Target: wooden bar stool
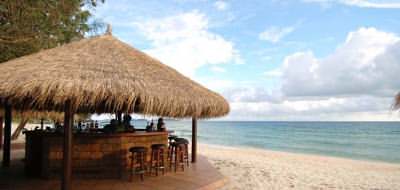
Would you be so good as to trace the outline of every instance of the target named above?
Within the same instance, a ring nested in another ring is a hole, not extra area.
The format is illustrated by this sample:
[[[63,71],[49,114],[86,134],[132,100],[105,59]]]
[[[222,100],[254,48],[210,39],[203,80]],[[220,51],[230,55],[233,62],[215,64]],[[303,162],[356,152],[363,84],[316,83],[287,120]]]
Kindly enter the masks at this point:
[[[189,168],[189,152],[188,154],[189,146],[188,148],[189,144],[189,141],[187,139],[183,138],[176,138],[175,141],[181,143],[182,145],[183,143],[185,147],[184,151],[183,160]]]
[[[178,167],[182,168],[182,171],[184,171],[184,165],[185,167],[184,159],[185,149],[185,145],[182,143],[176,142],[175,151],[175,156],[174,167],[174,171],[176,172]]]
[[[134,174],[139,174],[142,182],[144,179],[144,175],[146,170],[145,167],[145,162],[147,151],[148,150],[144,147],[133,147],[129,149],[129,150],[131,154],[130,176],[130,180],[131,182]]]
[[[175,139],[178,138],[176,135],[170,135],[168,138],[168,157],[167,157],[169,162],[171,162],[173,158],[174,148]]]
[[[175,160],[174,162],[176,155],[176,147],[177,145],[175,141],[173,141],[169,143],[168,152],[169,169],[171,172],[174,164],[175,164]]]
[[[169,135],[168,138],[169,143],[174,142],[176,138],[179,138],[175,135]]]
[[[175,173],[176,172],[178,167],[180,168],[184,171],[185,162],[189,167],[188,145],[189,143],[186,139],[180,138],[176,138],[174,143],[172,145],[173,155],[171,156],[170,165],[170,167],[171,171],[173,166],[174,168]]]
[[[165,159],[164,155],[166,152],[166,145],[162,144],[155,144],[151,146],[151,150],[150,169],[150,175],[152,174],[152,170],[155,169],[156,175],[157,177],[158,175],[159,170],[163,170],[162,171],[163,176],[165,173],[165,164],[164,159]]]

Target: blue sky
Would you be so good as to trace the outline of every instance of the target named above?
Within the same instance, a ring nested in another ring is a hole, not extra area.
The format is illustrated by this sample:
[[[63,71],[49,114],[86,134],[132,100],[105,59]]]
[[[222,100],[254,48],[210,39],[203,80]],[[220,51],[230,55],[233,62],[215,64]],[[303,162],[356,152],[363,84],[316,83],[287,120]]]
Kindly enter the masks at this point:
[[[400,116],[390,111],[393,98],[400,86],[395,77],[400,69],[400,0],[369,1],[365,0],[288,0],[232,1],[188,0],[154,1],[109,0],[95,10],[94,14],[96,18],[112,25],[114,36],[151,55],[196,81],[224,95],[230,103],[232,111],[225,119],[234,120],[397,120]]]

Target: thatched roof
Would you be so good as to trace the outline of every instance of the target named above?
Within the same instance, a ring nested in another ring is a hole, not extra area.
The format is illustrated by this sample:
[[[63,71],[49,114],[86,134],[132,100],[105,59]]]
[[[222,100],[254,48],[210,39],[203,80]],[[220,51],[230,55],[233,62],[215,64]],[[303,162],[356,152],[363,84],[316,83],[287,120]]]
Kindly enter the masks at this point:
[[[40,111],[24,110],[26,111],[18,110],[13,110],[12,112],[13,117],[20,118],[24,117],[30,120],[37,120],[44,119],[58,121],[63,121],[64,119],[64,113],[60,112],[50,111]],[[83,120],[88,118],[89,116],[90,115],[80,114],[75,114],[74,119],[75,120]],[[4,110],[0,108],[0,116],[1,118],[4,114]]]
[[[81,113],[113,113],[118,111],[132,113],[132,112],[145,114],[179,118],[195,116],[201,118],[205,118],[223,116],[229,112],[229,105],[223,97],[205,88],[157,60],[134,48],[120,41],[111,35],[104,35],[88,39],[85,39],[55,48],[19,58],[0,64],[0,102],[4,103],[8,101],[16,108],[26,110],[30,109],[37,110],[46,110],[63,111],[64,104],[68,99],[72,102],[74,111]]]
[[[40,118],[46,119],[59,120],[63,120],[63,113],[59,112],[49,111],[35,111],[29,110],[25,111],[19,110],[12,110],[12,113],[13,117],[20,118],[22,117],[30,119],[42,119]],[[4,114],[4,109],[0,108],[0,116],[1,118]]]

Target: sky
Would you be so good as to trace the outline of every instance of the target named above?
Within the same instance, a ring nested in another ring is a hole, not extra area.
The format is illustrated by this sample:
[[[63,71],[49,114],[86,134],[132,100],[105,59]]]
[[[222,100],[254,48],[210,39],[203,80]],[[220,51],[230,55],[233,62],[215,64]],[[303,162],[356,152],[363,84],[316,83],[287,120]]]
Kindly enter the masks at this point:
[[[99,5],[93,13],[95,19],[112,25],[113,35],[132,46],[145,52],[208,88],[222,94],[230,102],[231,112],[222,120],[317,121],[385,121],[400,120],[400,115],[391,109],[394,97],[400,90],[400,82],[397,77],[400,73],[400,0],[254,0],[250,1],[231,0],[181,0],[159,1],[107,0],[104,4]]]

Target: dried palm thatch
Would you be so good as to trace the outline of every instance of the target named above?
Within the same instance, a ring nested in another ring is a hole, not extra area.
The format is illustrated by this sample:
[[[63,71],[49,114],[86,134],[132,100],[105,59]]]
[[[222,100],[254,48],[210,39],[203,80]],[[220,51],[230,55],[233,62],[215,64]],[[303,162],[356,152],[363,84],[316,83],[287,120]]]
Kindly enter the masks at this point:
[[[21,112],[21,110],[18,114],[22,117],[26,118],[30,121],[35,120],[45,119],[46,120],[57,121],[62,122],[64,119],[64,113],[60,112],[50,111],[44,111],[40,112],[36,111],[25,111]],[[75,114],[74,119],[75,120],[77,121],[82,120],[89,118],[89,116],[84,114]]]
[[[64,113],[60,112],[50,111],[34,111],[30,110],[26,111],[17,110],[13,110],[13,111],[12,115],[16,118],[19,119],[23,119],[21,118],[27,119],[27,121],[41,120],[42,119],[54,121],[60,121],[60,122],[64,120]],[[84,120],[90,117],[88,116],[90,115],[82,114],[76,114],[74,117],[75,120]],[[4,115],[4,110],[0,108],[0,117]]]
[[[62,111],[66,100],[71,101],[73,110],[78,113],[110,113],[121,112],[132,113],[132,112],[145,114],[179,118],[190,117],[206,118],[222,116],[229,112],[229,105],[223,97],[205,88],[155,59],[107,34],[89,39],[85,39],[55,48],[19,58],[0,64],[1,73],[0,78],[0,104],[10,103],[14,108],[24,110],[43,110]]]

